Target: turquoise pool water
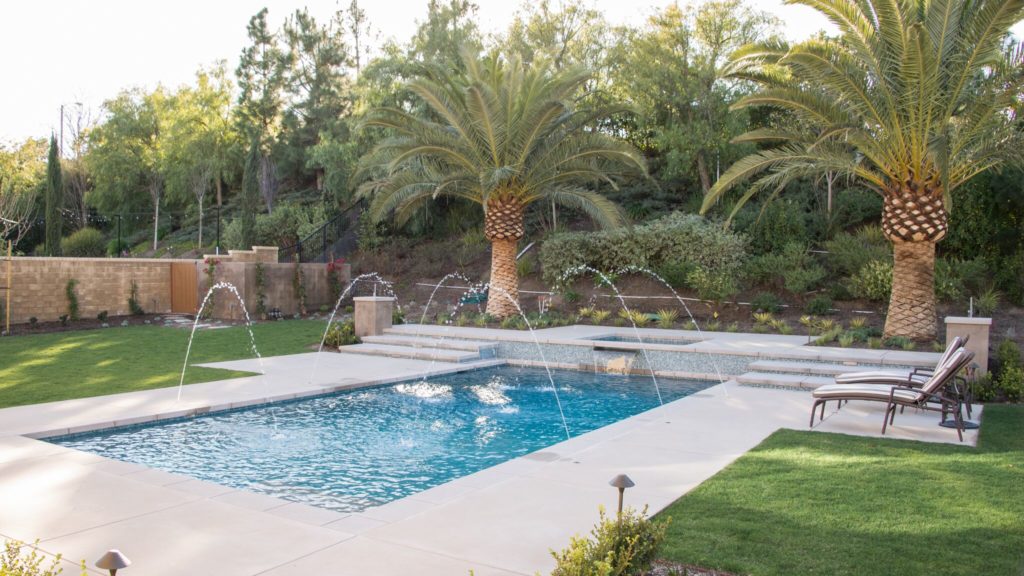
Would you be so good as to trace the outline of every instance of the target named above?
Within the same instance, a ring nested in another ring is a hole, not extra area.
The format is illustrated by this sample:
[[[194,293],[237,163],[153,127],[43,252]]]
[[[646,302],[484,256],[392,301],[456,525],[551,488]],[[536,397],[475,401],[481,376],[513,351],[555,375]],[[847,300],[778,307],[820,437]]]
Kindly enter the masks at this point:
[[[55,443],[112,458],[342,512],[355,512],[394,500],[565,440],[565,433],[547,374],[543,369],[498,367],[306,399],[265,405],[195,417],[50,439]],[[571,435],[576,436],[658,406],[651,378],[552,370]],[[697,392],[712,384],[705,382],[658,379],[665,402]]]

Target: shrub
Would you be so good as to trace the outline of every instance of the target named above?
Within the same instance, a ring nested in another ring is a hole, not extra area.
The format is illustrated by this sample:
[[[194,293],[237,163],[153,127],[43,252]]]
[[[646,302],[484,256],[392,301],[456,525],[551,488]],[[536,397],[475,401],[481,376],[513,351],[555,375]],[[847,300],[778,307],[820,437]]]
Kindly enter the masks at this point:
[[[1007,338],[1000,342],[996,351],[996,359],[1000,370],[1010,367],[1023,367],[1020,350],[1013,340]]]
[[[846,332],[838,336],[837,340],[840,347],[846,348],[852,345],[855,339],[854,335],[850,332]]]
[[[776,313],[782,310],[782,304],[780,299],[772,293],[765,292],[761,292],[754,297],[751,301],[751,305],[754,311],[763,312]]]
[[[747,269],[747,274],[753,281],[769,283],[774,286],[781,287],[792,293],[803,293],[817,286],[825,277],[827,273],[808,250],[806,245],[798,243],[789,243],[784,246],[782,250],[762,255],[751,260]]]
[[[703,267],[696,267],[688,276],[688,283],[697,293],[699,298],[717,303],[721,302],[738,292],[736,285],[735,277],[731,274],[717,270],[711,271]]]
[[[678,318],[679,314],[678,310],[670,309],[660,309],[657,313],[657,322],[659,327],[669,329],[667,328],[672,328]]]
[[[93,228],[85,227],[73,233],[60,241],[63,256],[80,257],[102,257],[106,255],[107,251],[106,242],[101,232]]]
[[[832,314],[833,300],[825,295],[818,295],[808,302],[805,308],[806,312],[811,315],[822,316]]]
[[[1000,303],[1001,295],[997,290],[990,288],[980,295],[976,300],[977,311],[983,316],[990,317],[997,309]]]
[[[614,518],[607,517],[603,508],[600,509],[600,519],[592,530],[589,538],[573,537],[568,548],[560,552],[551,552],[557,564],[550,576],[625,576],[643,573],[649,569],[665,536],[669,521],[654,522],[646,518],[647,510],[646,506],[641,513],[628,508]]]
[[[671,286],[678,289],[686,287],[686,280],[688,275],[693,268],[692,264],[685,262],[669,262],[659,267],[655,272]]]
[[[290,246],[317,230],[327,219],[322,202],[318,202],[308,207],[292,203],[276,203],[272,214],[257,214],[255,222],[254,245]],[[239,249],[248,249],[252,246],[244,246],[242,240],[242,227],[241,218],[235,218],[225,227],[222,241],[225,247]]]
[[[67,308],[69,320],[79,320],[79,303],[77,294],[75,290],[78,281],[74,279],[68,279],[65,289],[65,293],[67,301]]]
[[[736,224],[737,228],[746,231],[750,239],[750,249],[755,254],[766,254],[779,251],[786,245],[792,242],[806,244],[810,239],[804,222],[806,212],[803,206],[788,199],[779,199],[762,204],[760,208],[752,205],[750,210],[746,210],[737,215]]]
[[[69,320],[69,316],[66,314],[64,314],[59,316],[59,321],[61,325],[65,327],[68,326]]]
[[[139,300],[139,289],[136,281],[132,280],[130,284],[130,292],[128,300],[128,304],[131,315],[143,315],[144,311]]]
[[[1017,366],[1011,366],[1002,369],[998,380],[998,384],[1007,400],[1014,402],[1020,401],[1024,394],[1024,368]]]
[[[844,276],[854,276],[866,265],[875,261],[891,261],[891,245],[884,237],[878,227],[870,226],[861,229],[855,233],[839,233],[831,240],[825,243],[825,248],[828,252],[827,264],[837,273]]]
[[[344,322],[336,322],[331,325],[327,332],[324,342],[326,346],[336,347],[361,343],[360,339],[355,335],[354,326],[354,322],[350,321]]]
[[[265,286],[266,282],[266,276],[264,267],[262,263],[255,264],[255,281],[256,303],[255,313],[258,318],[265,319],[267,315]],[[330,283],[331,277],[329,272],[328,276],[329,286],[333,289],[335,284]]]
[[[392,325],[400,325],[405,323],[405,315],[404,311],[397,307],[394,307],[392,313]],[[486,326],[486,318],[484,314],[484,323]]]
[[[578,232],[552,235],[542,246],[540,257],[545,281],[551,284],[558,284],[566,272],[585,265],[601,270],[611,270],[635,268],[646,268],[665,271],[666,265],[681,267],[679,271],[688,267],[702,267],[726,276],[735,275],[746,256],[746,238],[693,214],[674,213],[644,225],[597,232]],[[691,271],[686,270],[685,281],[690,284]]]
[[[97,320],[101,322],[106,322],[106,321],[108,317],[108,312],[109,311],[105,310],[97,314]]]
[[[30,547],[25,543],[14,540],[7,540],[4,544],[4,550],[0,558],[0,573],[4,576],[56,576],[64,571],[60,566],[62,556],[58,555],[51,559],[49,567],[44,567],[42,562],[46,559],[45,555],[39,553],[36,548],[38,541]],[[21,551],[25,547],[29,547],[30,551],[26,554]],[[86,573],[83,562],[82,575]]]
[[[602,324],[609,317],[611,313],[609,310],[597,309],[592,312],[590,316],[593,324],[598,325]]]
[[[764,325],[768,325],[774,320],[772,312],[754,312],[752,315],[756,324]]]
[[[884,340],[883,344],[888,347],[895,348],[912,349],[914,345],[913,341],[906,337],[902,336],[894,336]]]
[[[854,294],[859,297],[874,301],[884,302],[889,300],[892,287],[892,276],[893,266],[891,262],[879,260],[875,260],[865,265],[851,280],[851,288]]]

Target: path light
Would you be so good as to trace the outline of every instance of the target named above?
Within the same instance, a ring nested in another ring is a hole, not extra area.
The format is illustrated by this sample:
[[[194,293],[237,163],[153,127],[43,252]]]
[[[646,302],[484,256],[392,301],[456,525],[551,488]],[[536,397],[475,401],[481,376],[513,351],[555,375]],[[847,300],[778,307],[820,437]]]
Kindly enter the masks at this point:
[[[619,474],[609,481],[609,485],[617,488],[619,496],[618,501],[618,513],[621,515],[623,507],[623,496],[626,488],[634,487],[635,483],[625,474]]]
[[[110,549],[101,558],[96,561],[95,566],[99,568],[108,570],[111,576],[115,576],[119,569],[126,568],[131,565],[131,561],[117,549]]]

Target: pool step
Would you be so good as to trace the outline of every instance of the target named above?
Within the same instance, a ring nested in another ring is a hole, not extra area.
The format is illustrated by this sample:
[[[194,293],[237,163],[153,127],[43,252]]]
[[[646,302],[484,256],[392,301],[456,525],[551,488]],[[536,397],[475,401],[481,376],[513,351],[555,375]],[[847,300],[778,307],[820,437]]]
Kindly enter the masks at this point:
[[[834,383],[833,377],[802,374],[787,374],[771,372],[755,372],[746,372],[734,379],[740,384],[756,386],[767,386],[811,390],[823,385]]]
[[[432,348],[478,352],[486,350],[492,351],[497,348],[497,343],[493,342],[423,336],[391,334],[384,334],[377,336],[368,336],[361,338],[364,343],[378,344],[416,348]]]
[[[453,349],[417,347],[371,343],[363,343],[340,347],[339,351],[345,353],[392,357],[455,363],[468,362],[483,359],[480,352]]]
[[[746,369],[757,372],[765,372],[808,375],[826,376],[833,377],[839,374],[867,371],[893,371],[901,369],[891,366],[883,366],[848,363],[836,363],[802,362],[778,360],[758,360],[749,364]]]

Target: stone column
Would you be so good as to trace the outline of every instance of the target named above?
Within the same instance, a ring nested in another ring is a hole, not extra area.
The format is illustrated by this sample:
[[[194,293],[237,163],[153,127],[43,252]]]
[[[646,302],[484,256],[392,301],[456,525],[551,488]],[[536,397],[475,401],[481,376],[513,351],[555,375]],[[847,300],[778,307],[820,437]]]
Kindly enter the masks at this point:
[[[978,365],[977,375],[979,376],[987,372],[989,349],[989,337],[991,318],[967,317],[945,317],[946,329],[946,342],[957,336],[963,337],[970,336],[966,348],[976,354],[972,362]]]
[[[358,337],[382,335],[384,330],[392,326],[392,317],[394,301],[393,297],[366,296],[353,298],[354,304],[354,316],[355,334]]]

